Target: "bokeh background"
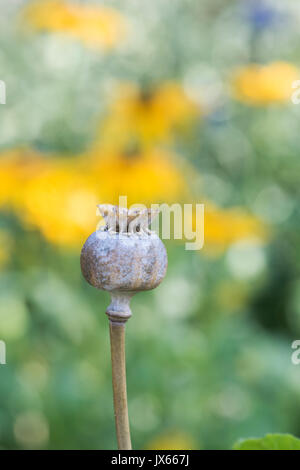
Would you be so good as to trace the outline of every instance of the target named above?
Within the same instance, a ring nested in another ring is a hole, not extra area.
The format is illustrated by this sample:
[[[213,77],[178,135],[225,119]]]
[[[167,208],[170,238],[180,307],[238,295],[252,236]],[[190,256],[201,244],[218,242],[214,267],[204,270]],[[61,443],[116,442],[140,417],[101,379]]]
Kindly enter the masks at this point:
[[[291,363],[291,342],[300,337],[299,202],[300,105],[291,103],[292,83],[300,77],[300,5],[298,1],[236,0],[143,0],[81,1],[49,0],[33,2],[0,0],[0,78],[7,86],[6,105],[0,105],[0,339],[7,343],[7,364],[0,366],[0,447],[6,449],[111,449],[116,447],[113,415],[108,322],[104,312],[109,300],[107,293],[97,291],[83,281],[79,267],[80,247],[99,222],[96,212],[96,203],[117,203],[119,195],[128,195],[128,203],[205,203],[205,247],[200,251],[185,251],[185,239],[166,242],[169,258],[167,278],[154,292],[144,293],[133,299],[134,316],[127,325],[127,364],[129,407],[133,445],[139,449],[227,449],[239,438],[260,437],[269,432],[290,432],[300,437],[300,367]]]

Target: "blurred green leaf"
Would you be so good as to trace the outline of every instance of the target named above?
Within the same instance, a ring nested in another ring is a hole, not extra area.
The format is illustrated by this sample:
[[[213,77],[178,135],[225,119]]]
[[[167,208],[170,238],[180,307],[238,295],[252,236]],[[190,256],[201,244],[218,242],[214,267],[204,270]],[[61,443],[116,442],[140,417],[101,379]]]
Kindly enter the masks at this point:
[[[233,448],[235,450],[300,450],[300,439],[297,438],[289,434],[267,434],[265,437],[256,439],[249,439],[241,440],[236,443]]]

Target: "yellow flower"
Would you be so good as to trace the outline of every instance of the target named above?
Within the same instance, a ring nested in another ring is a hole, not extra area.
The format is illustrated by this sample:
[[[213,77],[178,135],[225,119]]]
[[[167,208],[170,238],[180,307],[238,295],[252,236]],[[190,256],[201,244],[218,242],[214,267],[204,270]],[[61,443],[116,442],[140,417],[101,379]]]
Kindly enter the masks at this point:
[[[18,165],[16,164],[16,160],[18,156],[18,151],[10,151],[1,154],[0,161],[0,182],[1,180],[0,189],[0,206],[5,206],[11,203],[11,199],[15,196],[18,191],[18,179],[16,174],[16,170],[18,170]]]
[[[251,64],[237,70],[233,79],[233,92],[236,98],[241,101],[248,104],[257,106],[278,103],[289,102],[292,91],[292,83],[299,77],[297,68],[291,64],[284,62],[274,62],[268,65]]]
[[[28,182],[25,188],[23,198],[23,206],[22,216],[25,223],[38,228],[49,241],[61,245],[66,245],[72,247],[76,247],[83,243],[87,236],[96,229],[97,220],[96,213],[96,205],[99,201],[94,187],[89,184],[86,174],[82,172],[80,162],[68,161],[60,161],[56,162],[52,162],[49,167]]]
[[[60,0],[35,0],[25,7],[24,16],[24,21],[34,30],[51,32],[64,33],[83,42],[88,46],[106,48],[110,48],[118,44],[126,35],[126,22],[122,15],[114,9],[102,6],[92,5],[87,5]]]
[[[81,243],[89,233],[95,229],[97,221],[96,214],[96,206],[98,199],[95,193],[95,188],[90,186],[86,174],[82,171],[81,163],[78,159],[65,161],[56,159],[47,159],[31,151],[23,149],[15,149],[0,155],[0,206],[13,211],[19,216],[26,226],[38,228],[48,240],[55,243],[75,246]]]
[[[159,149],[145,152],[136,154],[108,153],[103,156],[94,155],[89,166],[90,179],[94,181],[95,186],[98,184],[101,194],[102,202],[118,203],[119,196],[127,195],[129,205],[136,203],[150,204],[153,203],[177,201],[187,193],[187,186],[178,161],[175,156]]]
[[[44,167],[46,163],[42,158],[32,151],[21,149],[13,149],[6,152],[2,152],[0,155],[0,179],[1,183],[0,188],[0,206],[8,207],[19,208],[22,204],[24,187],[25,187],[27,181],[35,177]]]
[[[238,241],[249,239],[254,239],[258,241],[263,242],[268,238],[268,229],[261,220],[239,207],[235,207],[227,209],[222,209],[217,207],[212,203],[204,200],[204,246],[202,252],[209,256],[217,256],[223,253],[229,246]],[[203,230],[203,227],[196,227],[194,219],[194,230]]]
[[[218,209],[210,204],[205,213],[205,230],[206,238],[212,243],[227,245],[239,240],[251,237],[263,237],[265,233],[262,222],[252,215],[247,213],[240,208],[222,209]]]
[[[146,449],[151,450],[187,450],[196,449],[194,439],[190,435],[180,432],[171,432],[159,436],[155,438],[147,444]]]
[[[106,147],[115,146],[122,147],[137,143],[145,145],[155,142],[169,139],[173,130],[184,125],[196,116],[197,110],[196,106],[185,94],[183,89],[179,84],[172,82],[167,82],[154,89],[142,90],[137,85],[131,84],[123,84],[120,88],[116,98],[113,103],[108,116],[100,126],[99,131],[99,140],[102,146]]]
[[[20,148],[0,155],[0,176],[2,183],[0,190],[0,206],[5,207],[17,213],[26,226],[38,228],[47,240],[57,244],[73,247],[79,247],[88,235],[95,230],[99,220],[96,214],[96,204],[101,203],[119,203],[119,196],[127,196],[129,205],[136,203],[149,204],[159,202],[177,201],[187,190],[186,183],[178,166],[176,157],[159,150],[133,155],[116,153],[100,156],[92,152],[72,159],[44,158],[40,155]]]

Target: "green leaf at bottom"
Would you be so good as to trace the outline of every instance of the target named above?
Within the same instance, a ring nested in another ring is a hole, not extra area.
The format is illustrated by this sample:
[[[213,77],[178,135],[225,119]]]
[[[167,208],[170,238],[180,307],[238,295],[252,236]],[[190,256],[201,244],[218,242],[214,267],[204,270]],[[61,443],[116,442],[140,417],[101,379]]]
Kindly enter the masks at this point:
[[[239,440],[233,447],[234,450],[300,450],[300,440],[292,435],[288,434],[268,434],[262,438],[252,438],[243,440]]]

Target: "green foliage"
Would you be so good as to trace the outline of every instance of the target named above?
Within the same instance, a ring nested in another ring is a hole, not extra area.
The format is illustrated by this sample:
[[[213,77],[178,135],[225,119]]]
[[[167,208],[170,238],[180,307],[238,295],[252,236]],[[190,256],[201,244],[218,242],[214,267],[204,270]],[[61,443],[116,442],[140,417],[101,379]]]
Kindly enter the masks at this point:
[[[300,450],[300,439],[297,438],[289,434],[267,434],[265,437],[256,439],[249,439],[241,440],[236,443],[233,448],[235,450]]]
[[[271,237],[267,246],[259,248],[246,263],[233,247],[215,257],[187,251],[178,243],[168,243],[169,266],[166,279],[156,291],[137,295],[132,302],[133,318],[128,322],[126,343],[129,409],[134,449],[145,448],[155,439],[178,433],[193,438],[195,449],[229,449],[238,437],[278,432],[300,434],[299,367],[291,363],[291,341],[300,337],[300,241],[299,204],[300,106],[291,105],[252,108],[235,101],[230,95],[228,81],[233,69],[252,60],[263,64],[277,59],[299,64],[299,29],[300,1],[266,2],[280,4],[278,20],[264,28],[256,13],[249,17],[247,7],[261,2],[210,0],[94,0],[90,3],[116,7],[130,18],[134,33],[128,43],[108,54],[88,49],[78,42],[66,41],[62,35],[40,34],[23,36],[16,26],[18,10],[25,2],[0,0],[0,76],[7,84],[7,104],[0,107],[0,150],[27,145],[47,154],[59,154],[70,159],[87,148],[94,138],[99,117],[106,115],[115,84],[125,82],[159,84],[169,80],[182,83],[189,96],[195,97],[203,114],[193,130],[175,137],[172,147],[200,176],[189,183],[198,195],[223,208],[238,206],[270,223]],[[21,218],[1,207],[0,229],[8,236],[11,247],[1,239],[0,254],[10,254],[0,273],[0,340],[6,340],[7,364],[0,367],[0,449],[38,448],[57,449],[111,449],[116,447],[113,415],[108,322],[104,313],[108,303],[108,295],[90,287],[82,278],[79,266],[80,249],[69,251],[51,244],[35,229],[22,226]],[[234,448],[299,448],[299,440],[288,434],[278,435],[267,434],[266,438],[241,441]],[[215,232],[222,233],[221,225]]]

